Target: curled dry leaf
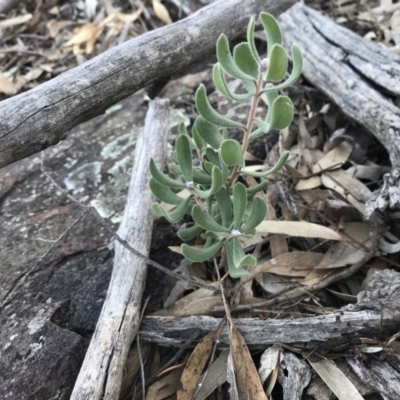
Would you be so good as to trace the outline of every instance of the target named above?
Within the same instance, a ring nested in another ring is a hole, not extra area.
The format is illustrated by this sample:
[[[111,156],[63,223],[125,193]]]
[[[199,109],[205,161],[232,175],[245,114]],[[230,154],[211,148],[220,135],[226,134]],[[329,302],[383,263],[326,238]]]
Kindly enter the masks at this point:
[[[259,374],[263,384],[267,380],[270,375],[275,371],[277,366],[279,367],[279,362],[283,359],[283,355],[280,345],[276,344],[264,351],[261,357],[260,362]]]
[[[265,393],[258,373],[248,348],[243,337],[235,325],[232,325],[231,353],[234,361],[234,365],[236,376],[237,388],[239,393],[239,397],[242,399],[248,398],[250,400],[269,400]]]
[[[213,342],[217,332],[215,329],[214,331],[205,336],[198,344],[193,351],[187,362],[181,377],[182,388],[177,393],[177,400],[192,400],[194,394],[196,390],[200,377],[212,350]]]
[[[184,368],[179,368],[174,370],[169,373],[164,375],[161,379],[157,381],[149,387],[148,392],[147,390],[146,400],[162,400],[168,398],[173,395],[177,392],[180,386],[180,379],[183,369]]]

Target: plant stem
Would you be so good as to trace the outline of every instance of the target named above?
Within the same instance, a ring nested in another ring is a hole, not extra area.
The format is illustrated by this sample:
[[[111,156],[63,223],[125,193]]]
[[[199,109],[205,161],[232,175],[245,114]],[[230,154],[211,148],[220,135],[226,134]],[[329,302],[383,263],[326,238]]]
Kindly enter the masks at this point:
[[[262,90],[262,86],[263,80],[262,73],[260,70],[258,77],[256,87],[255,95],[252,102],[247,122],[242,145],[242,149],[243,157],[247,149],[249,144],[251,131],[252,131],[255,115],[258,104]],[[230,177],[228,177],[227,184],[228,189],[232,184],[236,178],[240,170],[240,165],[235,165],[234,169]]]

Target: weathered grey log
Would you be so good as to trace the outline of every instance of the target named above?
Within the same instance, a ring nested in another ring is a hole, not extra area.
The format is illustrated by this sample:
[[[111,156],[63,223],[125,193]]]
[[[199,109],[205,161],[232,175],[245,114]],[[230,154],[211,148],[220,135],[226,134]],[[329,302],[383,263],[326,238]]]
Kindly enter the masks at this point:
[[[21,0],[0,0],[0,13],[6,14],[7,13],[18,4]]]
[[[104,112],[107,108],[136,91],[158,80],[166,79],[180,70],[203,58],[213,50],[219,34],[223,31],[231,40],[244,33],[250,17],[264,10],[277,16],[295,2],[294,0],[247,0],[221,0],[207,6],[185,19],[171,25],[149,32],[118,46],[71,70],[27,92],[11,98],[0,103],[0,167],[33,154],[57,143],[65,137],[71,128]]]
[[[337,311],[332,314],[314,317],[278,320],[274,319],[241,318],[234,322],[244,337],[247,344],[252,348],[263,349],[268,345],[279,343],[289,344],[294,343],[309,343],[314,341],[321,342],[350,335],[353,339],[358,335],[369,337],[397,332],[400,322],[400,273],[390,270],[376,271],[372,277],[367,290],[356,305],[351,305]],[[220,323],[220,319],[207,316],[191,316],[179,319],[168,317],[148,317],[143,318],[140,334],[142,339],[167,346],[178,346],[185,342],[195,332],[199,332],[199,339],[214,329]],[[225,327],[220,338],[220,344],[224,347],[229,346],[229,335]]]
[[[388,152],[393,167],[400,167],[400,110],[386,94],[398,96],[400,92],[400,57],[381,44],[377,44],[361,37],[349,30],[336,24],[331,20],[312,9],[299,3],[279,17],[286,44],[296,43],[303,49],[304,63],[303,74],[311,83],[324,92],[341,108],[344,113],[368,129],[384,146]]]
[[[144,290],[147,271],[146,261],[137,257],[116,241],[115,248],[115,257],[112,275],[106,299],[93,336],[73,392],[71,399],[76,400],[118,399],[124,367],[129,349],[139,328],[142,296]],[[153,197],[148,187],[148,183],[150,176],[148,167],[151,156],[159,166],[165,163],[168,128],[169,106],[168,100],[157,99],[150,102],[144,129],[140,134],[136,145],[134,165],[124,215],[118,233],[124,239],[136,248],[141,254],[149,254],[152,232],[152,212],[151,205]]]
[[[281,320],[271,319],[262,320],[255,318],[248,318],[235,320],[236,325],[244,337],[246,342],[250,347],[262,349],[267,345],[278,343],[308,343],[312,341],[325,341],[348,335],[360,334],[368,336],[373,336],[385,332],[391,332],[399,322],[391,319],[385,319],[382,312],[365,310],[357,312],[338,312],[330,315],[314,317]],[[167,346],[179,346],[186,342],[194,332],[198,332],[200,338],[217,327],[221,319],[207,316],[191,316],[177,319],[170,317],[148,317],[143,319],[140,333],[141,339]],[[220,339],[220,343],[223,347],[229,345],[229,336],[225,327]]]

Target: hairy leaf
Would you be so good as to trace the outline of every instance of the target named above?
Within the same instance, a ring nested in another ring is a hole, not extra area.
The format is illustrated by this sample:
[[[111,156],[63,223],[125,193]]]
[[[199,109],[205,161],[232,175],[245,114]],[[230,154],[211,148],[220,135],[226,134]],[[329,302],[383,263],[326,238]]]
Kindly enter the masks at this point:
[[[165,217],[170,223],[175,223],[182,219],[188,210],[189,204],[192,198],[188,196],[183,202],[170,212],[166,212],[158,203],[153,204],[153,210],[157,215]]]
[[[233,211],[231,198],[230,198],[228,190],[224,187],[222,187],[216,194],[215,192],[215,197],[217,201],[218,207],[220,211],[222,223],[223,226],[227,228],[231,225],[232,219],[232,215]]]
[[[194,125],[192,129],[192,134],[193,140],[198,150],[201,151],[204,149],[205,145],[203,138],[200,135],[197,130],[196,126]]]
[[[265,190],[269,183],[268,180],[265,180],[251,188],[246,188],[247,193],[247,197],[248,199],[253,197],[256,194],[260,192]]]
[[[213,80],[216,87],[223,95],[232,99],[236,101],[246,101],[254,95],[250,93],[244,94],[237,94],[231,91],[228,86],[227,82],[226,82],[223,70],[220,64],[218,63],[213,66]]]
[[[195,205],[192,210],[192,216],[197,225],[208,231],[210,231],[218,235],[219,234],[225,234],[230,233],[228,229],[215,222],[214,218],[212,217],[201,209],[199,205]]]
[[[182,171],[184,178],[187,183],[193,182],[193,168],[191,150],[190,144],[189,137],[185,135],[179,135],[176,141],[175,147],[176,145],[178,163]]]
[[[182,198],[178,196],[169,188],[161,184],[153,178],[151,178],[149,184],[151,190],[155,197],[159,200],[168,204],[177,205],[181,204],[183,202],[183,198]]]
[[[235,61],[238,66],[242,71],[256,79],[258,78],[259,70],[259,64],[253,54],[250,47],[249,43],[241,43],[236,45],[233,52],[233,56]]]
[[[177,234],[180,239],[184,241],[188,241],[193,239],[203,231],[203,228],[198,225],[194,225],[194,226],[187,228],[182,228],[179,230],[178,230]]]
[[[168,187],[173,188],[181,188],[185,187],[185,183],[177,181],[171,178],[167,175],[165,174],[158,168],[153,159],[151,159],[150,162],[150,172],[153,178],[161,184]]]
[[[212,124],[205,119],[201,116],[198,116],[195,121],[195,126],[197,131],[204,141],[208,144],[215,149],[218,149],[224,138],[219,131],[218,127]]]
[[[217,166],[214,166],[212,170],[211,178],[212,178],[211,188],[208,190],[201,190],[195,187],[193,189],[194,193],[201,198],[205,199],[209,197],[215,193],[219,191],[223,184],[223,179],[221,171]]]
[[[230,240],[225,242],[225,243],[224,247],[226,252],[228,264],[229,273],[232,278],[236,279],[247,276],[249,275],[248,271],[247,271],[242,267],[237,267],[235,264],[233,255],[234,251],[233,239]]]
[[[260,177],[264,177],[274,173],[278,171],[282,168],[283,168],[287,161],[290,155],[289,151],[284,151],[281,155],[276,164],[270,169],[266,171],[259,172],[251,171],[245,170],[247,169],[242,169],[241,173],[242,172],[247,175],[260,178]]]
[[[258,52],[255,45],[254,35],[255,27],[255,18],[251,16],[247,29],[247,41],[249,45],[250,50],[255,60],[260,64],[261,62]]]
[[[266,74],[266,80],[270,81],[277,82],[283,79],[287,71],[288,65],[288,60],[287,56],[286,51],[280,44],[274,44],[271,50],[269,64]]]
[[[247,204],[247,194],[246,187],[242,183],[238,182],[233,186],[233,202],[234,224],[234,229],[239,229],[242,223]]]
[[[221,34],[217,41],[216,48],[217,58],[223,69],[227,72],[232,76],[240,80],[251,80],[255,79],[252,76],[245,73],[241,70],[235,62],[231,54],[229,46],[229,42],[227,36],[223,34]]]
[[[294,112],[294,108],[292,103],[289,97],[285,96],[278,96],[274,101],[272,105],[271,115],[271,119],[270,123],[272,129],[282,130],[289,126],[292,121]]]
[[[281,44],[282,40],[282,36],[280,28],[275,18],[270,14],[263,11],[260,15],[260,20],[266,33],[268,58],[272,48],[274,44]]]
[[[265,201],[260,197],[256,196],[253,200],[251,210],[249,217],[245,223],[239,228],[242,233],[248,233],[254,229],[263,221],[265,216],[267,212],[267,205]]]
[[[212,259],[222,246],[224,241],[216,241],[214,244],[206,248],[200,249],[196,249],[189,246],[185,244],[182,244],[181,249],[182,249],[182,253],[189,261],[196,262],[203,262]]]
[[[238,141],[231,139],[225,139],[221,144],[220,152],[222,160],[226,165],[231,166],[236,165],[243,166],[243,157],[241,145]]]
[[[196,107],[200,115],[209,122],[215,125],[219,126],[235,128],[245,128],[242,124],[231,120],[221,115],[214,110],[210,104],[208,100],[206,91],[205,87],[202,83],[196,91],[195,99]]]

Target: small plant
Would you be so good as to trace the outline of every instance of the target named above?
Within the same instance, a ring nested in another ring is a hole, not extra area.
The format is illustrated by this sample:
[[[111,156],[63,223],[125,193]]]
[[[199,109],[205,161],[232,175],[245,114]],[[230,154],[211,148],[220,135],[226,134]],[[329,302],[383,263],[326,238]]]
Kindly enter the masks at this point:
[[[152,206],[156,214],[164,217],[171,223],[177,223],[187,214],[192,216],[193,224],[178,231],[178,236],[184,241],[189,241],[199,236],[203,239],[204,245],[201,249],[182,244],[182,253],[189,261],[200,262],[211,260],[222,247],[225,252],[230,275],[235,279],[249,274],[244,267],[255,265],[256,260],[253,256],[245,254],[240,241],[241,236],[248,237],[254,235],[257,227],[263,220],[267,212],[267,204],[257,193],[263,191],[268,183],[264,178],[282,168],[288,159],[289,153],[284,151],[275,166],[266,172],[251,172],[245,169],[244,156],[250,141],[274,129],[281,130],[289,126],[293,117],[293,104],[287,96],[279,95],[278,91],[288,87],[298,79],[302,69],[302,56],[298,47],[293,44],[292,51],[293,68],[289,77],[282,82],[286,75],[288,66],[287,54],[281,43],[281,31],[274,17],[267,13],[260,13],[260,20],[265,32],[267,41],[267,56],[262,59],[257,52],[254,40],[255,18],[250,19],[247,30],[247,42],[238,44],[231,53],[227,36],[221,33],[216,46],[218,62],[213,69],[213,78],[216,88],[225,96],[239,102],[251,102],[246,126],[227,118],[216,112],[209,103],[204,85],[200,85],[196,93],[195,102],[199,115],[196,119],[190,135],[183,124],[180,125],[173,155],[176,162],[169,165],[169,171],[176,179],[164,174],[151,159],[150,166],[151,176],[150,187],[157,200],[177,207],[167,213],[158,202]],[[228,86],[224,72],[241,81],[246,93],[242,94],[233,93]],[[265,121],[256,117],[256,111],[260,96],[265,93],[268,103],[268,111]],[[227,137],[227,132],[229,128],[240,129],[244,131],[242,143]],[[256,186],[248,188],[240,180],[245,174],[262,179]],[[191,195],[184,199],[178,196],[173,190],[187,188]]]

